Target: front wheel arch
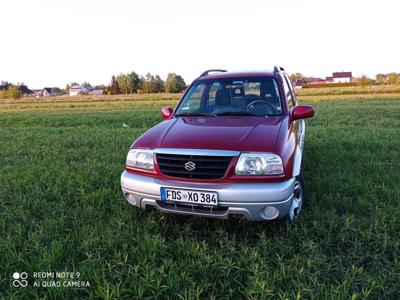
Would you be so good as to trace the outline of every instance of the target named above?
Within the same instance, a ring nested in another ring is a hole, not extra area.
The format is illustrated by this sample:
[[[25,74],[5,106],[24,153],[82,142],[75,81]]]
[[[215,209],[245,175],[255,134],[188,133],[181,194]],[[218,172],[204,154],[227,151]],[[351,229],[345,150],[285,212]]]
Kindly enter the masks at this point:
[[[304,180],[301,174],[295,177],[295,184],[292,203],[288,213],[282,220],[285,222],[296,223],[300,221],[303,210],[307,202],[304,185]],[[299,202],[299,198],[301,198],[300,203]]]

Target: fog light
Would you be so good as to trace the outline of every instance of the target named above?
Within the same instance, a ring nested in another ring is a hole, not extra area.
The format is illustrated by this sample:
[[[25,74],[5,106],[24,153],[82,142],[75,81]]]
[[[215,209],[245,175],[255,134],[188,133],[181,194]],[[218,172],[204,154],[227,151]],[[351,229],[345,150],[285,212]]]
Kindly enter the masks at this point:
[[[265,219],[270,220],[277,218],[279,214],[279,210],[276,208],[272,206],[268,206],[266,207],[265,207],[261,214],[261,217]]]

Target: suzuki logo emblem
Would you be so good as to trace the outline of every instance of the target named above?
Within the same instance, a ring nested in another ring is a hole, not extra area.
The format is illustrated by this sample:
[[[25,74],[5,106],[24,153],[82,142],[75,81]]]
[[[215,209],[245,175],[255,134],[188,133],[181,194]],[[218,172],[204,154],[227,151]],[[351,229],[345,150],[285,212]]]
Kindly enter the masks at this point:
[[[186,163],[185,162],[184,168],[189,171],[191,171],[195,170],[196,166],[196,164],[194,162],[190,161]]]

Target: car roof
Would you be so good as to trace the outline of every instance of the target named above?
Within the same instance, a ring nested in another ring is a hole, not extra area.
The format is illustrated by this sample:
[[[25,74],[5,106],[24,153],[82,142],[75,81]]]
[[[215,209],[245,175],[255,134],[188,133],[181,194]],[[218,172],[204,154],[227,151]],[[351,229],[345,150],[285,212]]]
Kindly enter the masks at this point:
[[[273,77],[278,74],[272,70],[264,70],[260,71],[243,71],[223,72],[213,73],[211,74],[198,77],[197,80],[201,80],[216,79],[224,78],[245,77]]]

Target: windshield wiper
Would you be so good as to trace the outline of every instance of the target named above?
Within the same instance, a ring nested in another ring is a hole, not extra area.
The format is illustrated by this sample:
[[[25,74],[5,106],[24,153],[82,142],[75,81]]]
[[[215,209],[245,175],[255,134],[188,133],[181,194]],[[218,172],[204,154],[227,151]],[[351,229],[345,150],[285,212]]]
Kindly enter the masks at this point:
[[[214,114],[217,116],[250,116],[254,116],[263,117],[265,116],[253,113],[242,111],[225,111],[227,112],[222,112]]]
[[[174,114],[176,115],[174,116],[214,116],[206,113],[199,113],[191,112],[193,113],[187,112],[185,113]]]

